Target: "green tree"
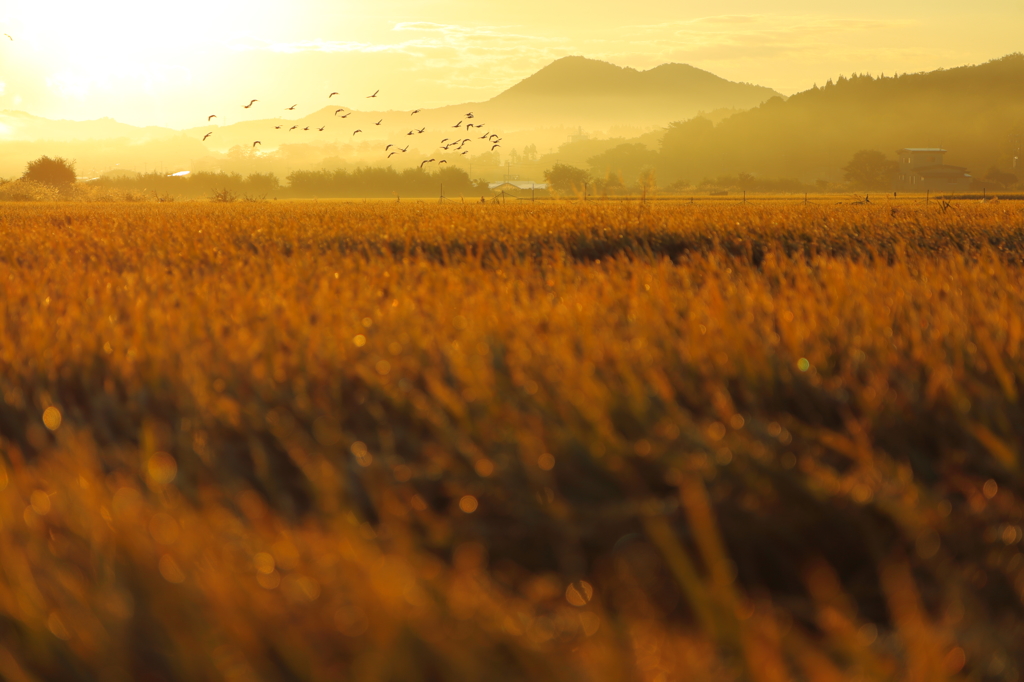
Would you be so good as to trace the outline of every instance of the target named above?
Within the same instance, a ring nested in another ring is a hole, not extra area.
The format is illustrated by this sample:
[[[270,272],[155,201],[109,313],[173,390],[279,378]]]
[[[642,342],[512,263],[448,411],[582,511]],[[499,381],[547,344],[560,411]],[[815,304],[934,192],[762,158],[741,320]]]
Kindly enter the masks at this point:
[[[59,157],[51,158],[47,156],[43,156],[28,163],[22,179],[61,188],[68,187],[76,181],[75,162]]]
[[[893,178],[899,168],[896,161],[887,159],[882,152],[874,150],[862,150],[855,153],[850,162],[843,168],[845,180],[849,182],[853,188],[867,190],[887,190],[892,186]]]
[[[590,174],[585,170],[572,166],[560,163],[556,163],[552,168],[545,171],[544,174],[545,179],[552,189],[558,192],[574,192],[584,190],[584,185],[590,181]]]

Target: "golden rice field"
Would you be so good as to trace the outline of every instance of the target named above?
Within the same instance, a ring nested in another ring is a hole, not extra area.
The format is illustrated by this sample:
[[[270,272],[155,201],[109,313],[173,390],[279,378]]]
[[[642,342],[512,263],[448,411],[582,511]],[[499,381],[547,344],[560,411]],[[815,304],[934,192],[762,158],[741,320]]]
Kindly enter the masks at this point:
[[[1024,208],[1015,202],[905,203],[894,204],[550,203],[518,206],[355,203],[0,204],[0,680],[46,680],[671,681],[1016,680],[1024,673],[1024,477],[1020,466],[1024,426]]]

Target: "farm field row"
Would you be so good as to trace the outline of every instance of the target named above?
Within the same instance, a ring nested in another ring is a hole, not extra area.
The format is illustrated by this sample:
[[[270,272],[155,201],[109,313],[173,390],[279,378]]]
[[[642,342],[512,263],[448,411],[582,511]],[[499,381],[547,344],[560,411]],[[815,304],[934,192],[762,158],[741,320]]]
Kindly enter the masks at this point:
[[[780,202],[541,202],[517,205],[356,202],[2,204],[0,212],[0,677],[12,679],[297,680],[673,680],[1016,679],[1024,670],[1024,482],[1020,468],[1024,374],[1024,208],[1014,201],[923,204],[917,199],[860,205]]]

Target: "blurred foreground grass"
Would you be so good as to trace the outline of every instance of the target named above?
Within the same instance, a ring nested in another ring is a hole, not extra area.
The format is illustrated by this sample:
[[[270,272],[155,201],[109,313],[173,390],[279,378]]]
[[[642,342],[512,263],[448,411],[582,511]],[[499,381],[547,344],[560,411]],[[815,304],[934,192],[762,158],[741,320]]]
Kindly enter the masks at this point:
[[[1008,204],[864,206],[665,204],[440,206],[379,204],[0,205],[0,678],[6,680],[813,680],[1013,680],[1024,671],[1021,438],[1024,207]]]

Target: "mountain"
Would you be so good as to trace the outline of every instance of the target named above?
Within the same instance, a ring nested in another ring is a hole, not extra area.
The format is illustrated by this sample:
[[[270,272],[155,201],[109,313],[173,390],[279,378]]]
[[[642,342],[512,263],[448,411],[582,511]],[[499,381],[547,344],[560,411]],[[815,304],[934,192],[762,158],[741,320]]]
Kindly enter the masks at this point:
[[[729,81],[689,65],[670,63],[643,71],[577,56],[559,59],[487,102],[485,108],[493,108],[519,121],[549,125],[553,122],[601,127],[624,123],[636,125],[663,125],[670,121],[689,118],[700,112],[721,109],[748,109],[780,94],[765,87]]]
[[[211,130],[215,131],[208,144],[220,150],[261,140],[261,146],[297,143],[328,143],[345,145],[367,139],[382,140],[401,144],[419,142],[418,133],[409,136],[407,132],[425,127],[432,133],[461,134],[458,123],[483,123],[489,131],[504,134],[530,130],[534,138],[548,136],[555,145],[580,128],[605,131],[626,125],[641,131],[667,125],[670,121],[688,119],[703,111],[750,108],[780,94],[766,87],[728,81],[705,71],[684,64],[664,64],[644,72],[582,57],[561,58],[489,100],[429,109],[413,115],[409,111],[379,110],[352,110],[340,103],[321,109],[298,119],[279,118],[242,122],[223,127],[205,126],[185,131],[200,136]],[[334,116],[338,107],[354,113],[348,120]],[[361,136],[352,138],[356,129],[362,130]],[[472,111],[474,120],[464,116]]]
[[[805,180],[841,180],[843,167],[859,149],[877,150],[895,159],[895,150],[906,147],[942,147],[948,150],[945,163],[967,167],[977,178],[994,166],[1020,174],[1024,136],[1024,54],[1013,54],[987,63],[929,72],[876,77],[855,74],[791,96],[788,100],[774,99],[715,124],[699,120],[671,126],[662,140],[659,180],[666,182],[681,179],[693,181],[725,174],[747,173],[768,177],[794,177]],[[1013,169],[1013,156],[1020,157]]]
[[[474,171],[500,175],[508,170],[498,154],[527,146],[551,151],[580,130],[595,137],[630,137],[660,129],[672,121],[690,118],[702,111],[745,110],[779,94],[768,88],[729,81],[685,64],[665,64],[644,72],[582,57],[561,58],[487,101],[424,109],[420,112],[358,109],[378,100],[359,100],[353,108],[335,100],[307,114],[278,111],[278,117],[235,122],[229,125],[206,124],[206,110],[196,117],[200,126],[182,131],[127,125],[108,118],[90,121],[52,121],[22,112],[0,111],[0,177],[19,175],[27,161],[41,154],[62,155],[77,159],[80,172],[90,176],[113,169],[229,169],[241,172],[257,168],[284,174],[298,168],[387,163],[398,167],[417,166],[422,159],[443,156],[453,165],[473,163]],[[438,149],[444,138],[472,139],[457,151]],[[410,151],[388,159],[382,148],[389,143]],[[499,148],[483,139],[485,131],[505,137]],[[246,114],[267,115],[261,104]],[[250,153],[258,139],[260,156]],[[334,115],[342,107],[349,118]]]
[[[111,139],[125,139],[135,142],[147,141],[177,135],[177,131],[156,126],[140,127],[118,122],[111,118],[105,118],[87,121],[53,120],[31,115],[25,112],[4,110],[0,112],[0,142],[49,140],[62,142]]]

